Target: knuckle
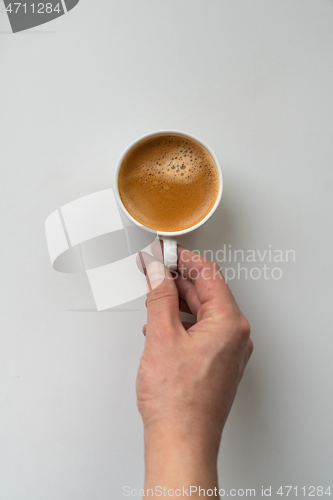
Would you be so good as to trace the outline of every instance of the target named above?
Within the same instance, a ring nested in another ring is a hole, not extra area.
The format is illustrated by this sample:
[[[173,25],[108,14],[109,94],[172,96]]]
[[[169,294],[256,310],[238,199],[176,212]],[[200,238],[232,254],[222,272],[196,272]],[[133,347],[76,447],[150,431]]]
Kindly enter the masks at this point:
[[[248,348],[248,358],[249,360],[253,352],[254,348],[254,344],[252,340],[253,339],[249,339]]]
[[[159,352],[160,347],[163,350],[166,346],[174,344],[174,338],[173,334],[174,330],[173,326],[170,322],[170,324],[158,324],[153,327],[154,328],[150,327],[148,331],[148,337],[146,329],[146,337],[149,343],[150,347],[154,346],[156,356]]]
[[[250,336],[251,330],[251,328],[249,322],[246,317],[242,314],[241,314],[239,319],[238,328],[240,336],[245,339],[248,340]]]
[[[214,273],[214,275],[219,273],[220,272],[220,268],[216,262],[215,261],[211,261],[211,266],[212,270]]]
[[[148,308],[150,304],[161,301],[161,300],[166,301],[171,300],[174,298],[174,294],[171,290],[167,289],[166,289],[160,285],[152,291],[148,293],[147,298],[147,306]]]
[[[203,260],[202,262],[201,273],[205,273],[205,271],[210,272],[208,273],[213,275],[213,276],[217,275],[220,271],[220,269],[217,263],[213,261],[207,260]]]
[[[234,323],[235,319],[235,312],[233,307],[230,307],[225,304],[221,304],[219,301],[212,301],[211,303],[207,302],[201,305],[198,317],[200,320],[202,317],[213,318],[216,323],[223,325],[231,323]]]

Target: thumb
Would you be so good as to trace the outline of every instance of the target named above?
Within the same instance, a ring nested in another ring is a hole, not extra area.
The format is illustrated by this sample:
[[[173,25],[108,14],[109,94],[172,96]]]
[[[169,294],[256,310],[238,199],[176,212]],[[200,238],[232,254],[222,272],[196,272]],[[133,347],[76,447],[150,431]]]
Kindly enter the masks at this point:
[[[147,339],[151,333],[159,335],[170,332],[178,332],[182,326],[179,313],[179,299],[177,287],[171,274],[161,262],[155,261],[149,263],[146,269],[147,282],[149,290],[147,294],[147,327],[146,334]]]

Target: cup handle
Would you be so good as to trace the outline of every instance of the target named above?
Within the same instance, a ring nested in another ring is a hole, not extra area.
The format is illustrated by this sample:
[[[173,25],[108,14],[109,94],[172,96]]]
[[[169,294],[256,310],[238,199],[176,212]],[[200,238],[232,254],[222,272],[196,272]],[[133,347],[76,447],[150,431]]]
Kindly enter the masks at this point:
[[[171,271],[176,271],[177,269],[177,240],[178,239],[165,237],[163,235],[163,239],[164,261],[164,265]]]

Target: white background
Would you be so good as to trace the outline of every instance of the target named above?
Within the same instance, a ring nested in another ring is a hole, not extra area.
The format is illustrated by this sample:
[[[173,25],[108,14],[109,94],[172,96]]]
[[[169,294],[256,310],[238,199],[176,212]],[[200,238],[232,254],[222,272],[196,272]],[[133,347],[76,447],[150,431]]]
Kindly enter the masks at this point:
[[[51,268],[45,242],[44,221],[53,210],[75,199],[111,186],[114,168],[121,153],[138,136],[159,129],[181,129],[202,138],[216,152],[224,172],[225,187],[222,203],[214,217],[195,233],[182,239],[183,244],[193,249],[218,251],[225,244],[235,249],[295,249],[296,261],[280,264],[284,276],[279,280],[231,280],[229,284],[252,328],[255,351],[243,379],[223,436],[219,461],[220,487],[228,488],[273,487],[272,498],[281,498],[273,492],[281,485],[333,487],[332,319],[333,67],[333,4],[331,0],[125,0],[81,1],[70,13],[48,24],[13,36],[4,7],[0,5],[0,75],[1,247],[0,446],[0,500],[119,500],[125,485],[140,489],[143,483],[143,447],[141,419],[136,408],[135,377],[144,342],[141,330],[145,317],[144,298],[105,313],[96,313],[86,276],[59,274]]]

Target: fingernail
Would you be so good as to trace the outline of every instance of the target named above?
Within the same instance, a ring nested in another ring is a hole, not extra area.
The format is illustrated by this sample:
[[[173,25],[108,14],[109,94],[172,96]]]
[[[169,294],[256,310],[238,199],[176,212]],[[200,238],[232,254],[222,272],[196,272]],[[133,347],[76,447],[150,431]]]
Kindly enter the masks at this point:
[[[148,283],[151,287],[151,289],[154,289],[162,283],[165,277],[165,271],[164,266],[161,262],[155,261],[150,263],[147,267],[146,272],[147,270]]]

